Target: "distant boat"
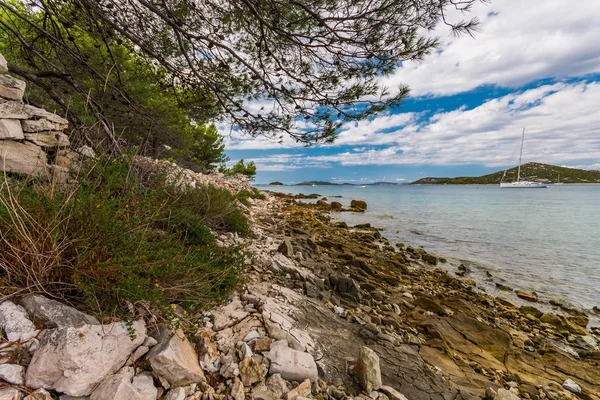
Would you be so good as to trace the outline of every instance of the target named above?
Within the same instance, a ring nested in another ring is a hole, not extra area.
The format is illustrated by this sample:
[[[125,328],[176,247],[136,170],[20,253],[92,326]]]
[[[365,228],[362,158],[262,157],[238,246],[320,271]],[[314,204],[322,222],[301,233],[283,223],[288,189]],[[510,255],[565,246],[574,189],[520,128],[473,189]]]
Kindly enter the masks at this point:
[[[560,173],[558,176],[557,182],[553,185],[564,185],[564,183],[561,183],[560,180]]]
[[[360,188],[367,188],[367,186],[365,185],[361,186],[358,187]]]
[[[521,146],[520,150],[520,154],[518,168],[518,173],[517,180],[513,182],[508,182],[504,183],[501,179],[500,187],[503,188],[546,188],[547,186],[543,183],[524,180],[521,180],[520,173],[522,156],[524,139],[525,128],[523,128]],[[506,170],[502,178],[503,179],[506,174]]]

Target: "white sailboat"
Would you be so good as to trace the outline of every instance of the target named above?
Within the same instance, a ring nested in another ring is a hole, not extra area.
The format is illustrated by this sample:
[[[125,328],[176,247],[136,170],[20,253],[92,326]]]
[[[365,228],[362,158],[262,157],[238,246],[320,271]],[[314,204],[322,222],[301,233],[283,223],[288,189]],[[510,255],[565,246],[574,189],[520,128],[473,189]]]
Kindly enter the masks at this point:
[[[556,185],[564,185],[564,183],[560,182],[560,173],[558,176],[557,182],[553,184]]]
[[[545,184],[531,181],[521,180],[520,173],[522,156],[524,139],[525,128],[523,128],[521,146],[520,150],[520,154],[518,168],[518,173],[517,180],[513,182],[505,182],[507,183],[501,181],[500,186],[502,188],[544,188],[548,187]],[[504,174],[503,179],[506,174],[506,170]]]

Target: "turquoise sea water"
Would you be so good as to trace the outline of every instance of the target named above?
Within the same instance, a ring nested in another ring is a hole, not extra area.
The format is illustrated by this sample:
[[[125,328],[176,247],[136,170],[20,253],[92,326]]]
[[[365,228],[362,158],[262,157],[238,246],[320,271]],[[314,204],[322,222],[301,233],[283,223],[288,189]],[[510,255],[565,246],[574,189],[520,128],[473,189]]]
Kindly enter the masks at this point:
[[[335,218],[353,224],[368,222],[384,229],[383,233],[392,243],[401,242],[414,247],[421,246],[430,253],[448,258],[449,263],[441,266],[452,272],[461,263],[468,265],[472,271],[468,277],[476,280],[479,287],[496,294],[495,283],[502,283],[517,289],[537,292],[543,301],[554,299],[591,312],[593,306],[600,306],[600,185],[570,185],[550,186],[546,189],[501,189],[497,186],[408,186],[370,186],[365,188],[350,186],[283,187],[278,190],[288,193],[318,193],[324,196],[341,195],[340,202],[347,206],[353,198],[367,201],[369,208],[365,214],[351,213],[334,214]],[[515,296],[502,292],[507,297]]]

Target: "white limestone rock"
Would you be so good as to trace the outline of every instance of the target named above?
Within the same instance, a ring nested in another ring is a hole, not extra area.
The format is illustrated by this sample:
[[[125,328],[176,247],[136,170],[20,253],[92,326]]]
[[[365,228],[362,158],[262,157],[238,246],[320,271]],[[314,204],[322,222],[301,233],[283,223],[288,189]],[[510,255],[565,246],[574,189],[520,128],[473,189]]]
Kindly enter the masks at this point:
[[[183,387],[179,387],[171,390],[164,396],[163,400],[184,400],[186,396],[185,390]]]
[[[25,371],[24,367],[20,365],[10,364],[2,364],[0,367],[0,379],[1,379],[11,384],[22,385],[24,384],[24,377]]]
[[[0,74],[4,74],[8,73],[8,69],[7,62],[3,55],[1,53],[0,55]]]
[[[23,132],[32,133],[48,131],[61,131],[65,130],[68,126],[68,124],[58,123],[60,122],[54,122],[44,118],[39,119],[31,120],[22,120],[21,124]]]
[[[159,343],[153,347],[148,356],[148,359],[155,375],[160,380],[163,387],[167,388],[188,385],[194,383],[199,383],[205,380],[204,375],[200,367],[197,354],[195,350],[181,330],[177,330],[174,334],[163,328],[160,336]]]
[[[512,392],[503,388],[499,388],[495,397],[494,396],[494,400],[520,400],[519,396],[518,396]]]
[[[29,318],[25,309],[21,306],[7,300],[0,304],[0,328],[5,332],[6,336],[9,341],[16,341],[25,342],[36,336],[39,332]],[[2,143],[0,141],[0,149]]]
[[[5,172],[12,172],[17,174],[28,175],[43,177],[47,176],[47,155],[41,148],[32,143],[22,143],[5,140],[0,140],[0,169],[5,168]]]
[[[106,377],[94,390],[91,395],[90,400],[145,400],[141,393],[131,384],[130,377],[125,374],[117,374]]]
[[[23,81],[15,78],[10,75],[0,74],[0,97],[9,100],[15,101],[22,102],[23,97],[26,86],[26,83]]]
[[[372,350],[365,346],[361,346],[359,357],[354,370],[357,380],[363,389],[368,393],[378,389],[382,386],[382,382],[379,356]]]
[[[286,340],[279,340],[271,344],[270,352],[266,356],[271,362],[269,374],[280,374],[282,378],[291,381],[296,381],[301,382],[308,378],[312,382],[316,381],[318,377],[318,372],[316,364],[312,355],[289,348]]]
[[[47,328],[61,328],[87,324],[94,325],[100,325],[100,322],[94,317],[86,314],[74,308],[44,296],[35,294],[24,297],[20,302],[33,320],[40,321]]]
[[[21,400],[23,395],[20,391],[13,387],[6,387],[1,389],[0,390],[0,400]]]
[[[393,388],[389,386],[384,385],[379,388],[379,391],[386,395],[391,400],[409,400],[404,395]]]
[[[46,131],[48,132],[30,133],[24,135],[25,140],[26,140],[44,148],[64,148],[68,147],[70,143],[67,135],[66,135],[60,131]]]
[[[232,326],[248,316],[248,313],[243,309],[243,305],[240,300],[235,300],[225,306],[224,306],[219,309],[212,312],[213,324],[213,328],[216,332]]]
[[[145,400],[156,400],[158,397],[158,389],[154,385],[154,380],[151,374],[147,372],[143,372],[133,378],[132,384],[139,392]]]
[[[35,119],[44,118],[50,121],[64,125],[69,124],[67,120],[57,115],[40,108],[12,101],[4,101],[0,100],[0,118],[19,119],[21,120],[26,119]]]
[[[44,389],[39,389],[35,391],[26,396],[23,400],[53,400],[53,398],[49,392]]]
[[[571,379],[567,379],[563,384],[562,387],[567,390],[571,392],[576,394],[580,394],[582,390],[580,386],[575,382]]]
[[[73,396],[86,396],[91,394],[94,387],[106,377],[116,372],[122,367],[129,356],[146,338],[146,328],[143,321],[134,321],[132,326],[122,322],[105,325],[86,325],[46,330],[41,339],[40,344],[31,361],[26,374],[26,383],[28,387],[50,389]]]
[[[20,140],[24,139],[23,131],[21,127],[21,122],[16,119],[0,119],[0,140],[12,139],[13,140]]]

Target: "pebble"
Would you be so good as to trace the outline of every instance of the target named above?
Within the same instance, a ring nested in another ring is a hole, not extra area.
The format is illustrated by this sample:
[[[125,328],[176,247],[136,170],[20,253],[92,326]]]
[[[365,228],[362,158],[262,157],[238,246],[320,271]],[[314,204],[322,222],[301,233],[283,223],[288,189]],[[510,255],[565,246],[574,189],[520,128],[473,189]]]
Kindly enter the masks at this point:
[[[576,394],[580,394],[582,390],[580,386],[577,383],[570,379],[568,379],[563,383],[562,387],[567,390],[571,392]]]

